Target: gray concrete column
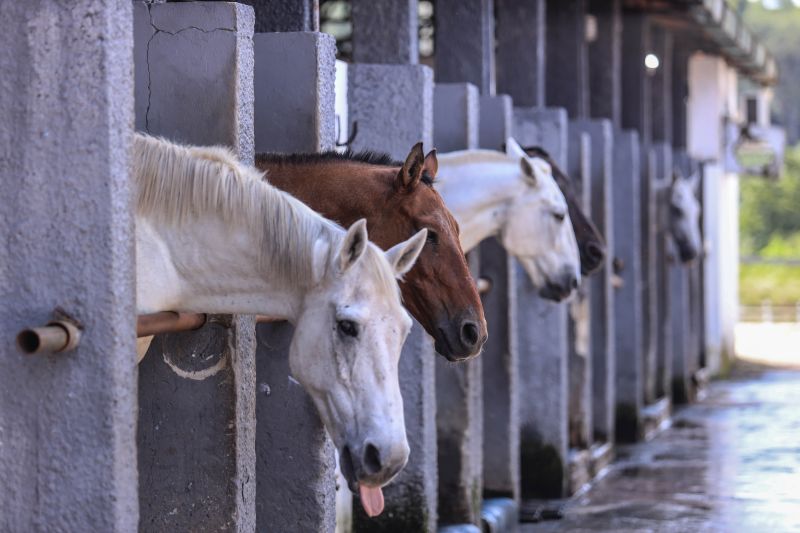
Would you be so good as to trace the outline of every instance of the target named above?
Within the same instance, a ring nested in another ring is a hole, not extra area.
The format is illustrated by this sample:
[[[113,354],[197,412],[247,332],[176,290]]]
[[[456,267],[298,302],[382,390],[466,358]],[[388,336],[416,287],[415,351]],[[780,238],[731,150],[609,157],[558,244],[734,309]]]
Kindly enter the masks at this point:
[[[614,162],[613,205],[619,206],[613,210],[614,252],[615,259],[621,269],[619,273],[621,284],[614,295],[615,323],[616,375],[615,433],[617,441],[628,442],[636,440],[641,436],[641,410],[643,406],[642,389],[642,360],[641,353],[642,313],[640,261],[640,212],[639,208],[641,167],[639,135],[636,131],[627,131],[616,132],[614,142]]]
[[[641,191],[641,203],[638,207],[641,218],[641,227],[640,240],[642,257],[640,265],[642,293],[643,322],[642,341],[642,391],[645,404],[652,404],[655,400],[656,358],[658,311],[658,289],[656,283],[656,242],[657,230],[656,207],[656,193],[655,184],[657,180],[657,158],[651,145],[646,148],[643,144],[640,151],[642,168],[642,189],[647,188],[647,193]]]
[[[673,403],[678,404],[688,403],[692,398],[691,370],[689,363],[689,355],[690,349],[689,334],[690,324],[688,271],[680,262],[674,242],[670,241],[670,254],[669,282],[671,313],[672,359],[672,378],[671,391]]]
[[[415,65],[419,61],[418,38],[418,0],[351,0],[352,41],[353,45],[353,60],[358,63],[407,64]]]
[[[547,498],[562,497],[566,483],[568,444],[568,385],[567,368],[568,350],[567,327],[567,306],[541,299],[522,268],[518,264],[511,275],[517,287],[515,306],[516,324],[514,339],[519,355],[519,371],[521,459],[521,490],[523,498]],[[565,110],[557,108],[527,109],[515,108],[515,135],[522,145],[539,145],[546,149],[562,169],[567,167],[567,115]]]
[[[653,74],[651,82],[652,86],[651,94],[652,102],[652,134],[654,142],[664,142],[671,143],[673,139],[673,84],[672,80],[673,68],[673,37],[672,33],[655,24],[651,30],[651,50],[659,59],[660,64]]]
[[[216,529],[254,530],[255,526],[256,463],[255,458],[255,333],[253,317],[236,316],[217,318],[197,332],[156,336],[139,370],[139,465],[140,531]],[[135,104],[137,129],[179,141],[202,145],[219,144],[231,145],[243,161],[253,160],[253,9],[237,3],[204,2],[149,5],[134,3]],[[184,375],[219,368],[206,379],[188,379],[175,373],[175,367]]]
[[[241,0],[239,2],[252,6],[255,13],[255,33],[272,32],[319,32],[319,0]]]
[[[688,62],[693,49],[685,44],[676,42],[673,48],[671,80],[672,89],[671,93],[672,103],[672,123],[673,147],[677,150],[685,150],[687,146],[687,103],[689,87],[688,82]]]
[[[289,348],[294,329],[289,323],[259,324],[257,331],[257,393],[256,397],[257,491],[257,531],[332,531],[335,526],[335,476],[334,450],[311,399],[300,385],[290,377]],[[288,32],[255,34],[255,139],[257,152],[315,152],[334,148],[334,108],[335,42],[331,36],[312,32]],[[338,490],[350,490],[343,485]]]
[[[386,509],[379,518],[368,519],[358,505],[354,506],[354,530],[359,531],[434,531],[437,523],[437,468],[435,366],[435,354],[432,341],[417,322],[403,348],[400,363],[400,382],[404,403],[405,423],[411,451],[408,465],[385,490]],[[427,148],[432,147],[433,129],[433,75],[430,68],[419,65],[378,65],[350,64],[348,71],[348,104],[350,120],[359,124],[359,133],[353,144],[353,150],[368,149],[388,152],[394,159],[404,159],[413,145],[421,140]]]
[[[515,106],[533,106],[540,107],[545,105],[545,33],[546,29],[545,18],[545,0],[495,0],[496,24],[495,28],[496,42],[496,50],[497,92],[509,94],[513,98]]]
[[[483,424],[482,368],[479,359],[454,365],[436,356],[436,407],[438,466],[438,515],[440,525],[480,524],[482,480]],[[477,87],[468,83],[436,83],[434,89],[434,145],[442,152],[478,148],[479,97]],[[467,254],[473,276],[480,276],[479,250]]]
[[[655,260],[656,266],[656,286],[658,293],[658,308],[656,336],[656,362],[654,392],[656,398],[670,397],[672,362],[672,344],[673,340],[671,327],[669,271],[670,265],[668,250],[671,235],[669,227],[670,186],[673,168],[672,145],[666,142],[658,142],[653,146],[656,156],[657,176],[655,201],[656,205],[656,221],[657,227]]]
[[[565,108],[572,119],[587,118],[589,111],[589,81],[588,50],[586,40],[586,5],[589,0],[548,0],[546,9],[547,59],[546,101],[548,106]]]
[[[435,0],[434,14],[441,14],[436,20],[435,43],[435,75],[437,83],[469,82],[477,86],[481,94],[486,95],[495,94],[495,65],[494,0]]]
[[[620,127],[622,123],[622,94],[621,79],[622,49],[622,27],[621,0],[609,0],[604,2],[590,1],[588,7],[589,14],[596,20],[597,32],[595,39],[590,43],[588,52],[589,56],[590,115],[594,118],[605,118],[610,120],[615,127]]]
[[[477,87],[469,83],[436,83],[434,89],[434,113],[433,146],[441,153],[452,151],[477,148],[479,139],[479,96]]]
[[[613,287],[615,246],[613,220],[613,186],[616,179],[614,172],[614,139],[612,123],[607,119],[581,121],[575,125],[591,136],[592,147],[591,156],[591,215],[593,221],[606,240],[607,252],[604,268],[590,278],[591,310],[592,381],[593,400],[592,405],[593,440],[599,442],[613,442],[615,433],[616,363],[614,297],[615,291]]]
[[[0,531],[135,531],[138,519],[136,442],[135,289],[135,257],[129,151],[133,116],[132,85],[132,18],[130,2],[71,1],[3,2],[0,24],[0,115],[0,181],[5,185],[0,192],[0,333],[0,359],[0,475],[3,487],[0,499]],[[23,328],[45,326],[57,305],[81,323],[84,328],[78,349],[67,353],[24,355],[15,344],[15,337]]]
[[[512,136],[513,127],[513,101],[509,95],[482,95],[479,100],[480,115],[479,126],[479,148],[502,150],[507,138]]]

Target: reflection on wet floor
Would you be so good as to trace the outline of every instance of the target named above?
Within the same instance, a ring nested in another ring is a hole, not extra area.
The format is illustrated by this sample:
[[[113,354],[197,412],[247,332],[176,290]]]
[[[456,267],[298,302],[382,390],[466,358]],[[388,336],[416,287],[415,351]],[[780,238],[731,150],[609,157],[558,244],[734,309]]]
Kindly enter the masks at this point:
[[[563,519],[523,525],[523,533],[559,531],[570,532],[598,531],[631,532],[645,531],[690,533],[707,531],[761,533],[800,531],[800,370],[768,370],[762,373],[751,371],[731,380],[712,383],[706,400],[675,413],[672,426],[650,442],[619,448],[617,460],[606,475],[582,496],[567,504]]]

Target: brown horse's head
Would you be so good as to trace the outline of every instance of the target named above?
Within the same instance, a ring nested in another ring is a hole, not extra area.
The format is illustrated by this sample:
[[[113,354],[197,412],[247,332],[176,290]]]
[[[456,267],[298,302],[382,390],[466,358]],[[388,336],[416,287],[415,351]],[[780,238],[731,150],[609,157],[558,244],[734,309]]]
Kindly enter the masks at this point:
[[[565,198],[568,206],[568,212],[579,248],[581,268],[582,275],[589,275],[599,270],[604,261],[606,253],[606,244],[602,235],[582,209],[571,179],[561,170],[547,151],[539,146],[523,148],[530,157],[537,157],[547,161],[551,167],[553,176]]]
[[[370,239],[384,250],[406,240],[422,228],[428,228],[427,242],[416,263],[400,283],[405,306],[434,339],[437,352],[452,361],[464,360],[479,354],[487,335],[486,325],[481,301],[461,248],[457,223],[432,185],[437,169],[436,152],[424,155],[421,142],[411,149],[404,163],[392,162],[390,158],[372,153],[329,153],[286,156],[258,155],[255,164],[266,173],[270,183],[292,194],[323,215],[345,226],[366,217]]]

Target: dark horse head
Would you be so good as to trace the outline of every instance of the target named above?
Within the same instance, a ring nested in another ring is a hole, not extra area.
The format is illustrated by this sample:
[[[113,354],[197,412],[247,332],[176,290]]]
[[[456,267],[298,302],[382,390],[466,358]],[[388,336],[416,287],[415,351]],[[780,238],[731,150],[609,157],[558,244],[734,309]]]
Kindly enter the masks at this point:
[[[582,209],[572,180],[561,170],[547,151],[540,147],[535,146],[523,148],[530,157],[538,157],[548,162],[552,169],[552,174],[565,198],[568,206],[568,212],[579,248],[581,268],[582,275],[586,276],[598,271],[603,264],[606,254],[606,245],[603,236]]]

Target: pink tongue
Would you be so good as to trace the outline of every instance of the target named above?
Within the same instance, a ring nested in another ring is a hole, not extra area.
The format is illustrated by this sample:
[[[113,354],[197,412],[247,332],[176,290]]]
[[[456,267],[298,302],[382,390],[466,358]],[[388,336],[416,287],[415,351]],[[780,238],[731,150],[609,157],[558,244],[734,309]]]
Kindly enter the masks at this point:
[[[361,503],[364,510],[369,517],[374,517],[380,515],[384,508],[384,499],[381,487],[369,487],[359,483],[359,488]]]

